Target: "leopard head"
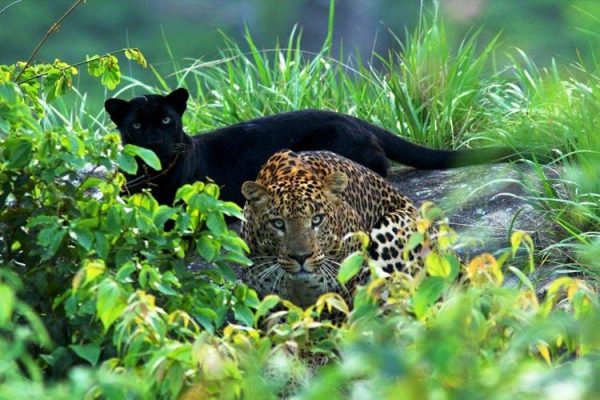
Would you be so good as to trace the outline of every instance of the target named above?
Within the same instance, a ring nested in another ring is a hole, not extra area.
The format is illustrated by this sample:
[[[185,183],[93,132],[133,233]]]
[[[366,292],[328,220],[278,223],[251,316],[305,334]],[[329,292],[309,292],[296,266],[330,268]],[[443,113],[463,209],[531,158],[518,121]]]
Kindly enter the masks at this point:
[[[302,306],[312,304],[322,293],[341,290],[336,278],[340,262],[349,251],[341,244],[345,234],[359,229],[358,218],[352,219],[354,212],[343,200],[343,195],[348,183],[348,177],[340,172],[334,172],[321,178],[302,166],[294,165],[277,169],[275,180],[267,186],[253,181],[244,182],[242,192],[247,201],[244,211],[246,220],[242,228],[242,235],[250,245],[255,265],[246,272],[246,281],[261,294],[275,293]]]

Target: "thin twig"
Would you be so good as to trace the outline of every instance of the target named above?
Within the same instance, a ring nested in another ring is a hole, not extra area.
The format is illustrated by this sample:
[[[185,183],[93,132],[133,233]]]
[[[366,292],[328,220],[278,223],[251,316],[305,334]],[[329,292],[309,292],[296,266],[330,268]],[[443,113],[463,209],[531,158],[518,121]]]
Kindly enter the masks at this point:
[[[122,49],[118,50],[108,53],[90,58],[90,59],[73,64],[58,69],[59,71],[63,71],[71,68],[76,67],[96,61],[100,59],[105,58],[117,54],[122,53],[128,50],[126,47]],[[39,78],[43,77],[49,74],[49,72],[45,72],[26,79],[17,83],[19,85],[30,81]]]
[[[176,164],[181,153],[179,152],[180,153],[176,153],[176,156],[174,160],[170,163],[166,169],[162,170],[159,174],[152,176],[147,173],[146,173],[140,177],[146,177],[148,178],[141,181],[138,181],[133,184],[127,184],[125,185],[128,191],[134,187],[149,183],[155,180],[169,172],[175,165]]]
[[[16,0],[6,6],[1,10],[0,11],[0,15],[1,15],[6,12],[9,8],[21,2],[23,0]]]
[[[86,0],[76,0],[66,12],[55,22],[51,26],[34,50],[23,68],[14,80],[17,82],[27,68],[28,68],[42,46],[47,40],[51,34],[59,30],[60,25],[65,18],[78,6]]]

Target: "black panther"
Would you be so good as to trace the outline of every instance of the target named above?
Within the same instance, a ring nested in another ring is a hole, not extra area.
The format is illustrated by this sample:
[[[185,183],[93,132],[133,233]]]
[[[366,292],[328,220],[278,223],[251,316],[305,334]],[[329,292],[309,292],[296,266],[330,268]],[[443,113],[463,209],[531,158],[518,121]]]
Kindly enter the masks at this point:
[[[261,167],[273,153],[283,149],[289,149],[295,152],[314,150],[327,150],[341,155],[367,167],[385,178],[391,160],[420,169],[443,169],[505,160],[515,155],[511,149],[498,147],[467,150],[436,150],[411,143],[384,129],[354,117],[334,112],[310,109],[276,114],[221,128],[192,137],[184,132],[182,118],[189,95],[186,89],[180,88],[167,95],[147,95],[134,98],[128,101],[116,98],[106,100],[105,109],[118,127],[124,144],[133,144],[153,150],[162,162],[163,171],[153,171],[143,165],[135,176],[128,176],[127,190],[133,193],[148,187],[160,204],[171,204],[178,188],[184,184],[209,178],[221,186],[221,198],[243,206],[244,199],[240,191],[243,182],[255,179]]]

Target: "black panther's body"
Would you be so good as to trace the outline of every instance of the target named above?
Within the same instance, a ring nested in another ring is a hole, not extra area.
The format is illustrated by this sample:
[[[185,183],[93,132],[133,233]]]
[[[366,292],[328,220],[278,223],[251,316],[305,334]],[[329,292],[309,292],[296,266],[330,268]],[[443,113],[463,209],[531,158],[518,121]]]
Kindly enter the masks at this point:
[[[261,167],[273,153],[283,149],[289,149],[296,152],[311,150],[327,150],[348,158],[369,168],[385,177],[391,160],[420,169],[440,169],[485,163],[505,159],[513,153],[510,149],[498,148],[452,151],[431,149],[411,143],[381,128],[354,117],[334,112],[317,110],[304,110],[273,115],[222,128],[193,137],[188,136],[183,129],[181,118],[186,108],[188,94],[185,89],[178,89],[166,96],[150,95],[135,98],[129,101],[114,99],[106,100],[105,107],[111,118],[117,125],[125,144],[129,143],[152,149],[161,160],[163,171],[157,172],[142,168],[137,177],[128,177],[128,190],[135,192],[148,187],[160,203],[169,204],[173,201],[176,190],[183,184],[210,178],[222,187],[221,198],[243,205],[244,200],[240,191],[243,182],[255,179]]]

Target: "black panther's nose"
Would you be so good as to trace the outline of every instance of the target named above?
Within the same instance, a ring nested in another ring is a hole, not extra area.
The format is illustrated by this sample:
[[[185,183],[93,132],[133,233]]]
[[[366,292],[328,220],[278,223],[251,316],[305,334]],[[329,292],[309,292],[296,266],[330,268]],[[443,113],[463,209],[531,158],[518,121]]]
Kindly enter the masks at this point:
[[[290,254],[289,257],[294,260],[297,261],[300,266],[303,266],[305,261],[313,255],[312,251],[311,253],[294,254]]]

